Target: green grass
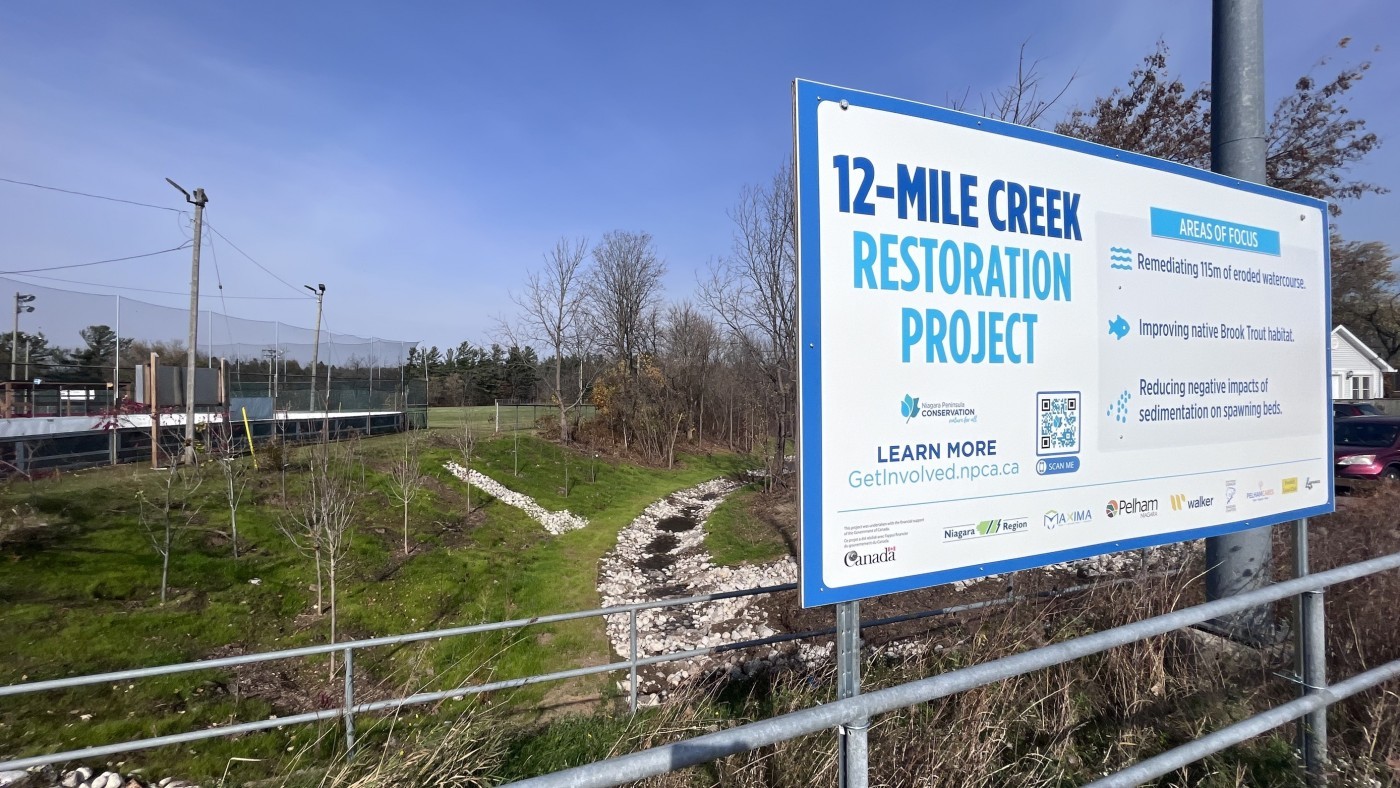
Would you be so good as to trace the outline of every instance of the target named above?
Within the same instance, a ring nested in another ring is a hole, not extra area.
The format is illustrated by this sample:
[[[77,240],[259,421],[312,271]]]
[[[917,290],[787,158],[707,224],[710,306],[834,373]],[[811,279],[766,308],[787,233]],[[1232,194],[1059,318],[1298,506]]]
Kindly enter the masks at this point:
[[[760,493],[753,485],[735,492],[715,509],[706,524],[705,545],[715,563],[724,566],[769,562],[789,554],[789,549],[778,532],[754,513],[753,507]]]
[[[287,519],[275,471],[257,471],[238,514],[242,556],[234,561],[227,543],[228,511],[217,476],[210,476],[193,496],[201,508],[193,529],[182,533],[171,560],[170,602],[158,605],[159,560],[137,518],[137,491],[153,489],[160,477],[148,470],[126,465],[0,488],[0,513],[24,525],[0,545],[0,599],[9,636],[0,641],[0,685],[207,658],[226,646],[244,653],[326,642],[328,621],[312,612],[314,565],[291,549],[276,524]],[[475,513],[465,513],[465,487],[441,467],[457,455],[446,433],[432,434],[419,465],[431,481],[410,509],[413,554],[401,551],[402,509],[387,496],[391,463],[402,454],[403,436],[389,436],[361,441],[365,464],[351,563],[345,568],[339,605],[340,639],[375,636],[596,607],[597,560],[615,544],[617,532],[650,503],[678,489],[742,469],[745,461],[731,456],[684,457],[676,470],[644,468],[585,457],[524,433],[481,440],[473,466],[552,509],[568,509],[590,519],[590,527],[553,538],[524,514],[472,491]],[[239,697],[232,672],[211,671],[0,699],[0,757],[29,755],[291,713],[271,701]],[[438,688],[605,662],[612,658],[599,618],[356,654],[359,673],[389,692]],[[124,756],[150,773],[209,782],[219,777],[231,757],[261,758],[263,763],[236,765],[241,780],[278,773],[300,752],[318,763],[331,755],[338,738],[334,725],[299,727]],[[323,659],[277,665],[325,706],[338,704],[340,685],[326,678],[327,664]],[[500,699],[530,708],[558,685],[535,685]],[[613,678],[586,679],[576,691],[603,695]],[[294,502],[305,486],[300,471],[288,475],[288,497]],[[421,712],[405,712],[398,725],[414,725]]]

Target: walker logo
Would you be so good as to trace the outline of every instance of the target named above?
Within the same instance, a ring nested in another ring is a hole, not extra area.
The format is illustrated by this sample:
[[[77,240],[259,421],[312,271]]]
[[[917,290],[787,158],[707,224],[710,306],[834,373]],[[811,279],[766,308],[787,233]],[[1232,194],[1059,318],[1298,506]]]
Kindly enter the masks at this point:
[[[1172,510],[1177,511],[1199,509],[1212,507],[1214,501],[1214,497],[1198,496],[1193,499],[1189,499],[1185,494],[1173,494],[1170,498]]]
[[[970,538],[979,538],[1004,534],[1012,534],[1024,531],[1028,528],[1029,520],[1023,517],[1015,517],[981,521],[972,525],[958,526],[944,529],[944,541],[959,541]]]
[[[1290,494],[1298,492],[1299,482],[1298,477],[1290,477],[1288,478],[1284,478],[1281,485],[1283,494]]]
[[[881,552],[863,554],[853,550],[848,552],[844,558],[845,565],[849,567],[893,562],[896,557],[894,546],[888,546]]]
[[[1043,516],[1043,524],[1046,529],[1053,529],[1061,526],[1087,523],[1092,521],[1092,511],[1084,510],[1062,512],[1055,510],[1048,510]]]
[[[1137,515],[1141,517],[1154,517],[1158,512],[1159,503],[1158,499],[1139,499],[1133,498],[1129,499],[1110,500],[1106,507],[1107,516],[1111,518],[1122,516]]]

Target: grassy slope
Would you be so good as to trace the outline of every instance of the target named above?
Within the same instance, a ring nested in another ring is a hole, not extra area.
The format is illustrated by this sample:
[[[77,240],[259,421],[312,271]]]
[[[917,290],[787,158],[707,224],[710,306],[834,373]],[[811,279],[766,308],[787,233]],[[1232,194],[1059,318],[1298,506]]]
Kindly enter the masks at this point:
[[[152,472],[128,466],[9,486],[0,493],[0,511],[45,525],[27,530],[25,539],[0,547],[0,603],[6,611],[0,646],[0,683],[14,683],[203,658],[229,643],[246,652],[325,642],[326,622],[311,615],[313,569],[275,529],[281,509],[276,474],[259,473],[238,514],[244,555],[234,562],[225,541],[209,530],[227,530],[228,511],[214,476],[196,494],[202,503],[198,532],[184,533],[171,562],[171,602],[156,605],[159,562],[136,518],[136,492],[157,482]],[[551,508],[567,508],[592,520],[589,528],[552,538],[519,511],[490,501],[470,519],[464,515],[464,487],[440,467],[455,454],[443,439],[425,452],[421,466],[434,480],[411,510],[416,551],[405,561],[400,548],[401,511],[385,495],[388,468],[403,446],[397,436],[364,442],[368,468],[349,578],[343,582],[340,610],[342,640],[597,606],[596,561],[614,544],[617,531],[650,502],[672,491],[738,469],[735,458],[686,458],[684,467],[669,472],[598,461],[591,472],[587,460],[525,435],[520,436],[520,477],[513,476],[515,440],[503,438],[481,442],[478,468]],[[0,754],[11,755],[50,751],[286,713],[262,701],[233,699],[229,674],[208,672],[0,700]],[[366,653],[358,664],[393,690],[427,685],[421,677],[441,672],[445,681],[496,679],[608,660],[600,619],[421,646]],[[220,775],[231,756],[270,759],[263,764],[236,766],[244,778],[279,768],[278,757],[309,747],[316,730],[301,728],[126,756],[153,771],[202,780]],[[333,705],[338,691],[288,667],[288,674],[309,693]],[[546,687],[522,689],[519,702],[538,701]],[[570,457],[570,495],[563,496],[565,456]],[[294,501],[302,480],[292,473],[288,489]]]
[[[773,561],[788,554],[788,548],[777,532],[754,514],[753,508],[760,493],[756,487],[750,486],[737,491],[717,507],[706,524],[705,545],[716,564],[726,566]]]

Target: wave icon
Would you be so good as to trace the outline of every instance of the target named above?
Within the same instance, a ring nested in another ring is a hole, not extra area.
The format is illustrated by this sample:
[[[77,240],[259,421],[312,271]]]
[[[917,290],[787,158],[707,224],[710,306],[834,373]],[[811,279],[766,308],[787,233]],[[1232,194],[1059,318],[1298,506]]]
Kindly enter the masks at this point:
[[[1110,268],[1116,270],[1132,271],[1132,249],[1124,247],[1110,246],[1109,249],[1110,253],[1109,258],[1111,262]]]

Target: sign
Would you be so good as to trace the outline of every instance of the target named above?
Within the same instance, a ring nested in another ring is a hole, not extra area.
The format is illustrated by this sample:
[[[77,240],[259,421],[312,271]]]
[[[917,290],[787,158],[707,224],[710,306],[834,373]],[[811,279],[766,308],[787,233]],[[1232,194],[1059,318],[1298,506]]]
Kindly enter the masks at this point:
[[[799,234],[801,595],[804,606],[821,605],[1268,525],[1333,510],[1326,205],[1322,202],[1151,158],[929,106],[800,80],[795,85]]]

